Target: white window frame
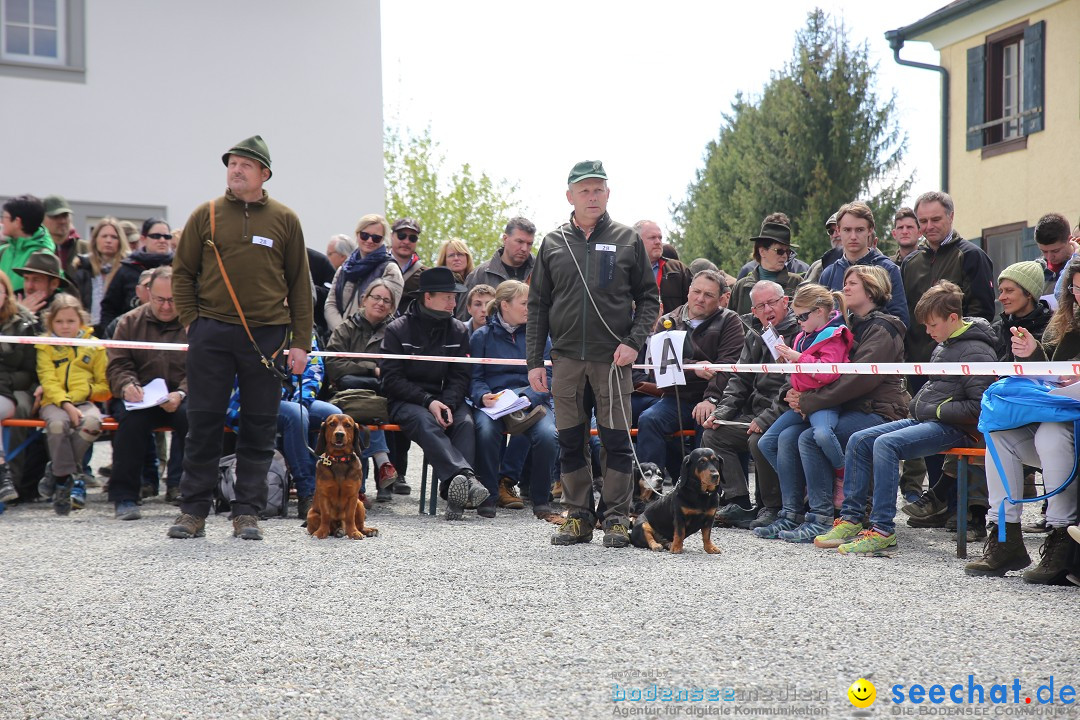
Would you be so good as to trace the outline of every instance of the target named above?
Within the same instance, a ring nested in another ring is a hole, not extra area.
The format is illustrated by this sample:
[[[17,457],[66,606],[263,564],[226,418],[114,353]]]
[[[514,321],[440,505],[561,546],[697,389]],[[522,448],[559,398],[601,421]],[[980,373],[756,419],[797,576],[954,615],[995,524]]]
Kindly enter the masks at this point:
[[[87,0],[53,0],[56,4],[57,57],[48,57],[10,52],[6,50],[7,4],[10,0],[0,0],[0,76],[6,76],[85,83],[86,40],[85,36]],[[31,53],[33,49],[33,0],[30,0],[31,6],[30,28],[31,32]]]

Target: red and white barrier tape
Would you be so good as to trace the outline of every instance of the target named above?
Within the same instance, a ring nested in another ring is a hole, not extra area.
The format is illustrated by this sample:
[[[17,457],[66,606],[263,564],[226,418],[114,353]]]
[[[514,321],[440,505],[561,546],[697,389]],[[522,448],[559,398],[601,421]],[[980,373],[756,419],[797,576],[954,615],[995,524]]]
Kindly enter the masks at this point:
[[[962,375],[1007,376],[1017,375],[1037,377],[1058,376],[1080,376],[1080,362],[1060,362],[1018,362],[942,363],[856,363],[810,364],[690,364],[683,366],[685,372],[705,367],[721,372],[745,373],[826,373],[872,375]],[[131,341],[62,338],[47,336],[0,336],[0,343],[64,345],[173,351],[186,351],[188,345],[181,343],[158,343]],[[473,364],[508,365],[526,365],[524,359],[478,358],[467,357],[319,351],[310,354],[323,357],[344,357],[362,359],[392,359]],[[655,365],[633,364],[635,369],[653,369]]]

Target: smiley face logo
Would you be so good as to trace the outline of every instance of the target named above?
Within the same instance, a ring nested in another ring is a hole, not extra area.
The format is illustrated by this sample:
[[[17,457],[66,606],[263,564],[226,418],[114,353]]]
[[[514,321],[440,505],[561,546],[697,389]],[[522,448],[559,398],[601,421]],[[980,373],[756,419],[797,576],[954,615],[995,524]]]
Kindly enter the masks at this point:
[[[876,699],[876,689],[874,685],[866,679],[860,678],[849,687],[847,693],[849,701],[857,708],[866,708],[873,704]]]

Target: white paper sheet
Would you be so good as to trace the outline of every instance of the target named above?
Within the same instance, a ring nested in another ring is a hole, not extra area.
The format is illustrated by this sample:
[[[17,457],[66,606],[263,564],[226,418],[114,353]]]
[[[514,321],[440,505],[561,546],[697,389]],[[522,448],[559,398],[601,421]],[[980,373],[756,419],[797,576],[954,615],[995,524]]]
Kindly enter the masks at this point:
[[[495,406],[489,407],[484,407],[480,409],[493,419],[498,419],[515,411],[528,408],[531,404],[528,398],[522,396],[518,396],[513,390],[506,389],[497,394]]]
[[[783,339],[775,330],[771,323],[764,331],[762,334],[762,339],[770,350],[773,356],[774,360],[780,361],[780,356],[777,349],[777,345],[784,343]]]
[[[168,401],[168,396],[169,392],[165,382],[162,378],[155,378],[143,387],[143,401],[134,403],[125,401],[125,408],[128,410],[135,410],[144,409],[160,405]]]

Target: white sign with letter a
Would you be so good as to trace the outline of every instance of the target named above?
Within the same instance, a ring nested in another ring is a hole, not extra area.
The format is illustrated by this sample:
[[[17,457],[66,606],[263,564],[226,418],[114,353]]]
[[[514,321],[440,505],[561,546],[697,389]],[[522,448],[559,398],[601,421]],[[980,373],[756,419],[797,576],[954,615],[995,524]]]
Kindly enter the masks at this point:
[[[649,354],[652,359],[653,369],[657,387],[662,388],[686,384],[682,363],[683,353],[686,331],[678,330],[657,332],[649,340]]]

